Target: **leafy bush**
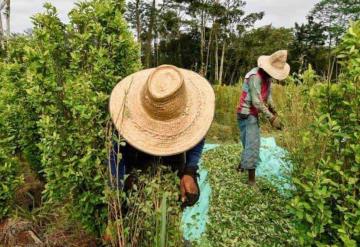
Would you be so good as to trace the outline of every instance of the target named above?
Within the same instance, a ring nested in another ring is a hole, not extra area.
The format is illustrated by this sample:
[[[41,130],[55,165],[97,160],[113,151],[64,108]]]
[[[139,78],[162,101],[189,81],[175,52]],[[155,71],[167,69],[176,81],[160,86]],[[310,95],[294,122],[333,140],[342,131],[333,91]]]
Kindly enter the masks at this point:
[[[113,241],[120,243],[120,246],[172,246],[176,247],[182,245],[182,233],[180,230],[181,217],[178,186],[179,180],[176,174],[167,167],[158,166],[150,172],[137,174],[137,180],[132,190],[126,193],[119,191],[108,191],[109,197],[113,199],[111,204],[111,209],[114,219],[109,222],[107,231],[112,237]],[[126,214],[122,214],[125,204]]]
[[[312,64],[308,64],[308,69],[303,72],[304,73],[300,75],[301,83],[310,86],[314,85],[317,81],[318,81],[319,77],[313,69],[311,65]]]
[[[1,60],[0,61],[0,139],[0,216],[1,219],[9,215],[14,208],[14,200],[15,193],[19,186],[23,182],[23,178],[20,174],[19,160],[14,156],[19,142],[16,128],[13,126],[21,123],[25,119],[21,119],[16,113],[20,111],[21,107],[17,103],[19,102],[17,96],[18,92],[16,80],[18,75],[18,71],[21,70],[21,65],[13,63],[14,64],[8,64]],[[23,40],[18,38],[16,42],[10,42],[9,45],[13,48],[11,53],[7,54],[8,58],[11,60],[19,50]],[[15,80],[15,82],[10,84],[3,79],[8,77],[10,81]],[[26,122],[22,125],[27,126]]]
[[[54,7],[45,3],[45,13],[35,15],[33,19],[34,27],[32,36],[11,42],[7,48],[5,60],[0,64],[1,77],[0,102],[6,104],[6,110],[0,112],[0,119],[4,119],[8,122],[0,124],[1,136],[14,138],[17,152],[26,156],[42,170],[46,182],[44,194],[47,203],[57,203],[65,201],[72,205],[72,217],[82,222],[86,229],[92,231],[99,230],[106,221],[106,212],[104,191],[105,179],[102,174],[107,160],[106,144],[106,126],[109,121],[107,107],[108,96],[116,83],[121,79],[139,68],[139,51],[123,17],[124,1],[110,0],[93,0],[80,3],[69,13],[70,24],[65,24],[61,22]]]
[[[15,158],[9,158],[9,154],[8,154],[2,149],[0,149],[0,179],[1,183],[0,190],[0,220],[6,216],[11,212],[14,201],[13,201],[15,193],[18,187],[23,181],[23,177],[19,175],[19,164]]]
[[[359,174],[360,168],[360,120],[359,116],[360,102],[359,84],[360,60],[360,21],[353,24],[348,32],[344,37],[339,49],[343,72],[337,84],[322,84],[313,89],[311,96],[316,97],[317,107],[313,109],[318,115],[314,124],[308,129],[303,138],[299,150],[293,154],[296,169],[294,173],[294,181],[297,190],[295,196],[291,202],[290,209],[295,219],[297,237],[304,246],[314,245],[319,246],[358,246],[360,242],[360,190]],[[304,155],[305,150],[311,150],[312,156]]]

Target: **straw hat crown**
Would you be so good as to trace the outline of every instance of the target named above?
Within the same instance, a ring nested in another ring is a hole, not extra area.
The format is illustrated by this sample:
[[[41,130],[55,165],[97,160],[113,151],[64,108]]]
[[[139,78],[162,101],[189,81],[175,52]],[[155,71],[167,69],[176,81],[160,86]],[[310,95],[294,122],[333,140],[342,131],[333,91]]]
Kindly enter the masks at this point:
[[[286,65],[287,57],[287,51],[285,50],[281,50],[274,53],[270,56],[270,63],[276,68],[280,69],[284,69],[285,65]]]
[[[152,155],[161,156],[168,156],[184,152],[192,148],[202,140],[210,127],[214,116],[215,106],[215,97],[214,92],[209,82],[204,78],[195,72],[170,65],[164,65],[156,68],[148,69],[140,71],[128,76],[117,84],[111,93],[109,107],[111,117],[116,128],[123,138],[130,144],[139,150]]]
[[[258,60],[258,67],[262,68],[263,69],[272,77],[278,80],[283,80],[289,75],[290,71],[290,67],[288,63],[286,62],[288,53],[287,50],[279,50],[269,56],[260,56]]]
[[[184,110],[186,98],[186,94],[183,75],[181,73],[176,67],[169,65],[165,65],[157,68],[151,73],[147,81],[147,84],[145,88],[145,94],[142,100],[143,107],[146,109],[147,113],[155,119],[162,120],[169,120],[178,117]]]

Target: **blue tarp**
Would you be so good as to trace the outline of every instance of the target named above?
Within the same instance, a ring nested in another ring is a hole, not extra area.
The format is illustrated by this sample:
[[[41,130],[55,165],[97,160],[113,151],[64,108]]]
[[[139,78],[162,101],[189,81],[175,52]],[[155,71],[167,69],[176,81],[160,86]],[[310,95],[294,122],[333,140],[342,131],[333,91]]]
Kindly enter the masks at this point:
[[[207,179],[208,172],[202,164],[202,161],[200,161],[199,168],[199,175],[200,175],[198,183],[201,191],[199,201],[195,205],[191,207],[187,207],[184,211],[182,217],[182,228],[184,239],[189,240],[195,240],[200,239],[201,235],[205,232],[206,223],[207,223],[210,198],[211,192],[211,188],[209,183]],[[218,147],[218,144],[205,144],[203,152],[205,152]]]
[[[207,179],[208,172],[204,166],[200,162],[199,167],[199,172],[200,176],[199,180],[199,184],[201,192],[199,202],[192,207],[189,207],[184,210],[182,217],[182,228],[184,239],[192,241],[195,240],[199,240],[205,231],[208,218],[208,214],[211,192],[210,184]],[[291,164],[285,161],[286,151],[280,147],[276,145],[275,139],[272,136],[267,138],[261,138],[260,157],[261,161],[256,172],[258,176],[266,177],[272,181],[276,181],[275,183],[280,190],[290,188],[290,186],[286,176],[287,172],[286,170],[291,169]],[[204,152],[218,147],[220,145],[214,144],[206,144],[204,148]]]
[[[260,157],[260,162],[259,166],[256,170],[256,175],[258,176],[267,178],[282,192],[287,189],[290,189],[290,180],[288,176],[292,167],[291,163],[286,160],[287,151],[277,145],[275,139],[272,137],[266,137],[261,138]]]

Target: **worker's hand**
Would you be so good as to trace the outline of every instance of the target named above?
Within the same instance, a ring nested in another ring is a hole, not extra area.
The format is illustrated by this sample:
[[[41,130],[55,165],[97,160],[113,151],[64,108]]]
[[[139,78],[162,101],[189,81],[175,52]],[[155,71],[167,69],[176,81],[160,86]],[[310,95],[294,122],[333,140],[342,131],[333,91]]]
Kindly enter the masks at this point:
[[[273,107],[269,106],[268,107],[269,111],[274,115],[277,116],[277,112],[276,111]]]
[[[181,197],[182,207],[191,206],[192,206],[198,201],[200,193],[197,183],[196,179],[197,179],[196,175],[190,175],[186,174],[181,177],[180,185]]]
[[[277,116],[274,116],[270,121],[271,125],[275,128],[279,130],[282,130],[283,129],[283,125]]]

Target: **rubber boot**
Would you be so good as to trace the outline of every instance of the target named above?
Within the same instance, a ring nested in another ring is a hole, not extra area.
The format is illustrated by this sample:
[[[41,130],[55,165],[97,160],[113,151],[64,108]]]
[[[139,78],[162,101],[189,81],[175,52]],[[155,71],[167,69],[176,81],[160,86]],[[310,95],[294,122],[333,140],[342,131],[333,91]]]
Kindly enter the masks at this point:
[[[248,184],[251,186],[255,186],[256,184],[255,174],[256,175],[255,169],[249,169],[248,172]]]

